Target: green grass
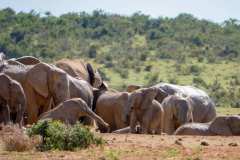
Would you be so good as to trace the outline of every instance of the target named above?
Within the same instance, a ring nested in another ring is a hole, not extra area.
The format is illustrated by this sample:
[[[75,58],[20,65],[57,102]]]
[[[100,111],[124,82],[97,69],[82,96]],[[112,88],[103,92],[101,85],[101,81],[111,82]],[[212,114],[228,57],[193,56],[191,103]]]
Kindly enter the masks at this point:
[[[162,81],[167,82],[172,78],[176,78],[179,85],[180,84],[187,85],[191,85],[193,84],[192,79],[193,81],[193,77],[199,77],[203,79],[207,84],[212,84],[215,79],[217,78],[221,84],[225,89],[229,84],[229,79],[234,75],[240,75],[240,72],[239,63],[235,62],[229,62],[231,61],[226,62],[224,61],[217,63],[210,64],[205,62],[198,62],[195,60],[190,60],[190,59],[184,64],[181,65],[186,68],[191,65],[195,65],[200,67],[201,69],[201,73],[197,76],[196,76],[192,74],[184,75],[177,72],[175,66],[177,61],[171,60],[146,61],[141,67],[141,70],[138,74],[134,69],[128,68],[129,74],[127,79],[124,79],[117,73],[112,69],[104,68],[103,70],[110,79],[109,84],[111,86],[116,89],[118,89],[120,85],[127,84],[125,85],[131,84],[146,85],[148,81],[145,77],[154,73],[158,73],[159,75],[158,81]],[[152,68],[150,72],[144,71],[144,67],[148,65],[152,65]],[[95,66],[103,66],[101,65],[96,65],[95,63]]]
[[[217,110],[217,114],[220,115],[233,115],[240,114],[240,108],[236,108],[226,107],[218,107],[216,108]]]

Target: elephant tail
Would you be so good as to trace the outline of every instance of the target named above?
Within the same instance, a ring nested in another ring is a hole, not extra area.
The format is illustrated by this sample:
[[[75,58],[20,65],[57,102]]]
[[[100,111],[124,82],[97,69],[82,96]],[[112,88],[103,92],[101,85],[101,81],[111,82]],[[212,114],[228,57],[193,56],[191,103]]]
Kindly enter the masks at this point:
[[[89,76],[89,81],[92,86],[94,85],[95,77],[94,70],[91,64],[89,63],[88,62],[86,66]]]

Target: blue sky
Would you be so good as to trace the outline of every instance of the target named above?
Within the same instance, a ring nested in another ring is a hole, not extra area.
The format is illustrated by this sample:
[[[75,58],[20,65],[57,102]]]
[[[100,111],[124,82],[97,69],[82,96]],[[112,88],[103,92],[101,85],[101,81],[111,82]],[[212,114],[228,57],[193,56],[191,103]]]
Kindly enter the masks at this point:
[[[71,12],[78,12],[83,11],[90,12],[96,9],[102,9],[107,12],[112,13],[116,13],[124,15],[130,15],[136,11],[140,11],[145,14],[151,15],[153,17],[166,16],[170,17],[174,17],[181,13],[190,13],[199,18],[203,18],[217,22],[222,22],[227,19],[231,18],[240,19],[240,0],[120,0],[116,1],[112,0],[0,0],[0,9],[10,7],[17,11],[23,11],[28,12],[33,9],[38,12],[43,13],[46,11],[50,11],[54,15],[60,15],[64,13]]]

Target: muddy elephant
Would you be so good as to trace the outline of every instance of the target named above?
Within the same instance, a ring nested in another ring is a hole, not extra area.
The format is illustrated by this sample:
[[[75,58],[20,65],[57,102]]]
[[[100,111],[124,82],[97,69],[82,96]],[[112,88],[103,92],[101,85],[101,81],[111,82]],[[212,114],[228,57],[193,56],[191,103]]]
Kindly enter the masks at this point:
[[[103,82],[101,77],[97,70],[94,70],[91,64],[89,63],[85,63],[81,60],[75,60],[63,59],[56,62],[55,65],[63,70],[73,77],[86,80],[86,81],[90,83],[93,87],[98,88],[102,85]]]
[[[102,92],[98,97],[95,103],[96,103],[95,112],[98,115],[103,118],[103,120],[109,124],[110,126],[110,132],[114,131],[115,130],[129,126],[129,116],[130,110],[131,109],[127,108],[129,93],[125,92],[123,92],[107,91],[109,90]],[[99,128],[101,132],[107,132],[105,128],[100,124],[99,123]]]
[[[162,105],[165,114],[164,119],[164,127],[163,132],[169,134],[173,134],[176,129],[180,126],[186,123],[191,122],[195,119],[193,119],[192,110],[192,103],[190,98],[186,98],[175,95],[170,95],[163,100]]]
[[[191,86],[185,86],[177,85],[166,83],[160,83],[154,86],[161,89],[165,92],[159,92],[157,96],[156,97],[157,100],[161,103],[165,97],[166,98],[169,95],[176,95],[176,94],[183,97],[190,97],[190,98],[192,102],[193,112],[193,116],[194,122],[198,122],[203,123],[211,121],[216,117],[216,112],[215,105],[211,98],[207,95],[207,93],[202,90],[199,89]]]
[[[73,125],[74,124],[78,121],[80,117],[85,116],[87,116],[91,118],[97,122],[101,124],[107,129],[109,128],[109,125],[100,117],[94,113],[86,103],[85,101],[84,101],[80,98],[74,98],[65,101],[61,103],[56,107],[51,110],[40,115],[40,120],[48,119],[53,120],[59,120],[65,123]]]
[[[53,65],[49,65],[45,63],[39,63],[33,66],[26,66],[6,65],[1,71],[7,74],[14,79],[15,79],[21,83],[24,89],[27,99],[27,107],[28,123],[31,124],[37,121],[39,115],[44,112],[48,111],[50,109],[49,107],[52,99],[55,106],[64,101],[71,98],[78,97],[82,98],[88,105],[88,106],[92,106],[92,102],[93,98],[92,88],[88,82],[74,78],[59,68]]]
[[[22,126],[24,113],[26,108],[26,99],[24,91],[20,83],[14,80],[5,74],[1,73],[0,74],[0,84],[1,82],[0,89],[0,97],[2,97],[6,101],[10,111],[11,119],[14,123],[18,123],[21,127]]]
[[[216,135],[223,136],[240,136],[240,116],[234,115],[232,116],[222,116],[216,117],[213,121],[206,123],[191,123],[183,125],[176,130],[175,135],[192,135],[211,136],[218,136]]]
[[[4,98],[0,97],[0,124],[4,123],[3,124],[5,125],[9,123],[10,121],[10,110],[6,100]]]
[[[149,88],[144,88],[136,90],[130,94],[129,99],[129,103],[128,103],[130,110],[131,108],[130,124],[131,132],[134,133],[136,132],[136,127],[137,123],[140,123],[141,133],[146,134],[161,134],[163,129],[164,111],[161,104],[157,101],[155,99],[159,89],[155,87],[151,87]]]

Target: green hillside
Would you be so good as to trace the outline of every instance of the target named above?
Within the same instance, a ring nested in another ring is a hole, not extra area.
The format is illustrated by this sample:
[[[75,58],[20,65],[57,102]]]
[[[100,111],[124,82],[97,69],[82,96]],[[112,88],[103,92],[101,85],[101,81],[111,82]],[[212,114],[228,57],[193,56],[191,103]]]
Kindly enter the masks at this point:
[[[152,18],[139,12],[128,17],[115,14],[110,14],[100,10],[95,11],[90,14],[84,12],[78,13],[70,13],[55,17],[48,12],[42,15],[33,11],[29,13],[16,12],[9,8],[0,10],[0,52],[4,52],[9,57],[19,57],[25,55],[30,55],[38,57],[48,62],[63,58],[79,58],[86,59],[98,67],[102,75],[112,88],[123,90],[129,84],[137,84],[148,86],[162,81],[180,84],[194,85],[207,91],[219,106],[234,107],[240,107],[240,25],[238,20],[230,19],[220,24],[205,20],[196,18],[189,14],[181,14],[174,18],[161,17],[157,18]]]

